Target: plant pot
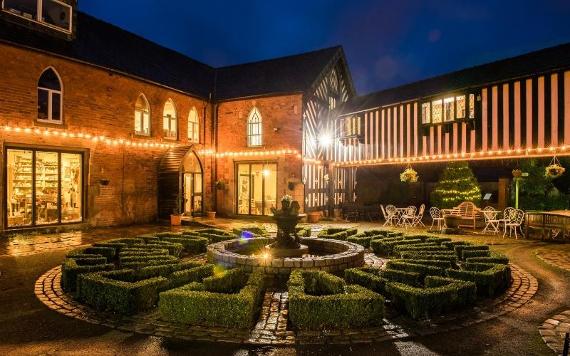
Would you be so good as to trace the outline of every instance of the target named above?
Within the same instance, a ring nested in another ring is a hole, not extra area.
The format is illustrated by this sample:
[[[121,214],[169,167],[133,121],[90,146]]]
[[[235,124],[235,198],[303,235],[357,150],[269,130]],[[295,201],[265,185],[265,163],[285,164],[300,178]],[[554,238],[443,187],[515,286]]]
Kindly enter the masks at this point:
[[[214,211],[208,211],[207,214],[207,218],[210,220],[214,220],[216,217],[216,212]]]
[[[182,215],[178,214],[172,214],[170,215],[171,225],[174,226],[180,226],[182,222]]]
[[[307,221],[310,223],[318,223],[320,220],[321,216],[321,212],[311,212],[307,213]]]

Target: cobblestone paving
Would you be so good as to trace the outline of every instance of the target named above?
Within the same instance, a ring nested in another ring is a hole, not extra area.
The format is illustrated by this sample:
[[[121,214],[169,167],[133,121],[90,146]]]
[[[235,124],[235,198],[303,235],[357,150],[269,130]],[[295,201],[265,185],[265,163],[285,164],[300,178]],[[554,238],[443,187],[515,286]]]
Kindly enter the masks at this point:
[[[558,354],[562,354],[565,334],[570,332],[570,310],[566,310],[548,319],[539,327],[539,331],[541,336],[543,340],[554,352]]]
[[[35,286],[35,295],[49,308],[70,317],[124,331],[188,340],[253,344],[282,345],[293,344],[328,344],[365,343],[409,338],[418,335],[428,335],[457,329],[492,319],[510,312],[522,306],[530,300],[538,289],[538,282],[533,276],[516,266],[511,264],[513,282],[509,289],[499,298],[480,302],[472,309],[423,322],[414,322],[409,319],[399,316],[393,318],[389,315],[382,326],[373,328],[314,332],[297,332],[287,329],[287,296],[286,292],[268,291],[265,295],[262,313],[256,327],[251,331],[220,328],[191,326],[163,321],[156,310],[131,316],[120,316],[109,313],[99,312],[77,302],[69,295],[63,292],[60,285],[61,275],[60,266],[51,269],[38,279]]]
[[[570,244],[558,245],[551,245],[537,249],[535,253],[538,258],[546,263],[556,267],[563,270],[570,272]]]
[[[293,331],[287,330],[288,316],[288,292],[267,291],[264,296],[262,307],[259,320],[252,331],[248,341],[253,344],[291,345],[295,343],[295,336]]]
[[[364,257],[365,261],[365,264],[371,267],[378,268],[382,267],[386,261],[386,260],[381,258],[370,252],[366,252]]]

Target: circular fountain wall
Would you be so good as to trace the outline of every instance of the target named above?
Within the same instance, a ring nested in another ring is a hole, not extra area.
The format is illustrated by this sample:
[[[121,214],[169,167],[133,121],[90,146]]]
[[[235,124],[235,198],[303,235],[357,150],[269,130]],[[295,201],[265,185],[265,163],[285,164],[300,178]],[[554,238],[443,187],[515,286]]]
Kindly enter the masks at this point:
[[[274,258],[262,250],[265,246],[275,240],[267,238],[256,238],[254,239],[238,239],[219,242],[208,246],[207,257],[209,262],[218,264],[228,268],[239,267],[249,271],[263,271],[268,274],[288,274],[294,269],[304,269],[321,270],[329,272],[337,272],[349,268],[362,266],[364,262],[364,248],[357,244],[338,240],[314,238],[301,238],[301,243],[309,247],[309,254],[299,257]]]

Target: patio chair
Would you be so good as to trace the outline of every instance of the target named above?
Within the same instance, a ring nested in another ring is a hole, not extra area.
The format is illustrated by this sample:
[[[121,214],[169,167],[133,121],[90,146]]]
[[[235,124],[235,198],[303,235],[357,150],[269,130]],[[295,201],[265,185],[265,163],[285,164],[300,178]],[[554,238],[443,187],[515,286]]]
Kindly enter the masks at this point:
[[[408,206],[405,210],[401,217],[399,221],[399,225],[405,227],[405,228],[409,227],[413,227],[416,217],[415,211],[416,213],[416,207],[414,206]]]
[[[506,236],[507,228],[509,231],[509,236],[511,238],[513,230],[515,235],[515,239],[518,239],[517,228],[520,232],[521,236],[524,236],[522,230],[522,225],[524,220],[525,214],[522,210],[513,208],[510,212],[508,216],[509,217],[509,221],[505,223],[505,228],[503,238]]]
[[[420,225],[424,227],[425,227],[425,224],[423,222],[423,217],[425,210],[425,204],[421,204],[418,212],[415,216],[413,224],[414,227]]]
[[[485,221],[485,228],[481,231],[484,233],[490,232],[496,235],[499,231],[501,221],[498,217],[499,211],[489,205],[482,210]]]
[[[395,224],[395,220],[397,219],[396,210],[395,206],[391,205],[388,205],[384,208],[382,204],[381,207],[384,216],[385,222],[383,226],[394,226]]]
[[[430,227],[430,230],[434,230],[433,229],[434,224],[437,224],[437,228],[440,232],[441,231],[446,227],[444,218],[442,213],[440,209],[436,207],[431,207],[429,211],[432,219],[432,223]]]

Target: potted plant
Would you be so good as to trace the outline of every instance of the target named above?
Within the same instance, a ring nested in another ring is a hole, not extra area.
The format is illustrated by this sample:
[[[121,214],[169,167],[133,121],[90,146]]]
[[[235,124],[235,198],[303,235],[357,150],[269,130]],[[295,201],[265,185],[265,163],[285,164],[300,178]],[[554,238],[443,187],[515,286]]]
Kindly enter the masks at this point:
[[[171,225],[174,226],[180,226],[182,221],[181,206],[181,204],[180,195],[177,195],[176,200],[176,205],[177,205],[170,216]]]
[[[207,218],[210,220],[214,220],[216,217],[216,211],[208,211],[207,214]]]

